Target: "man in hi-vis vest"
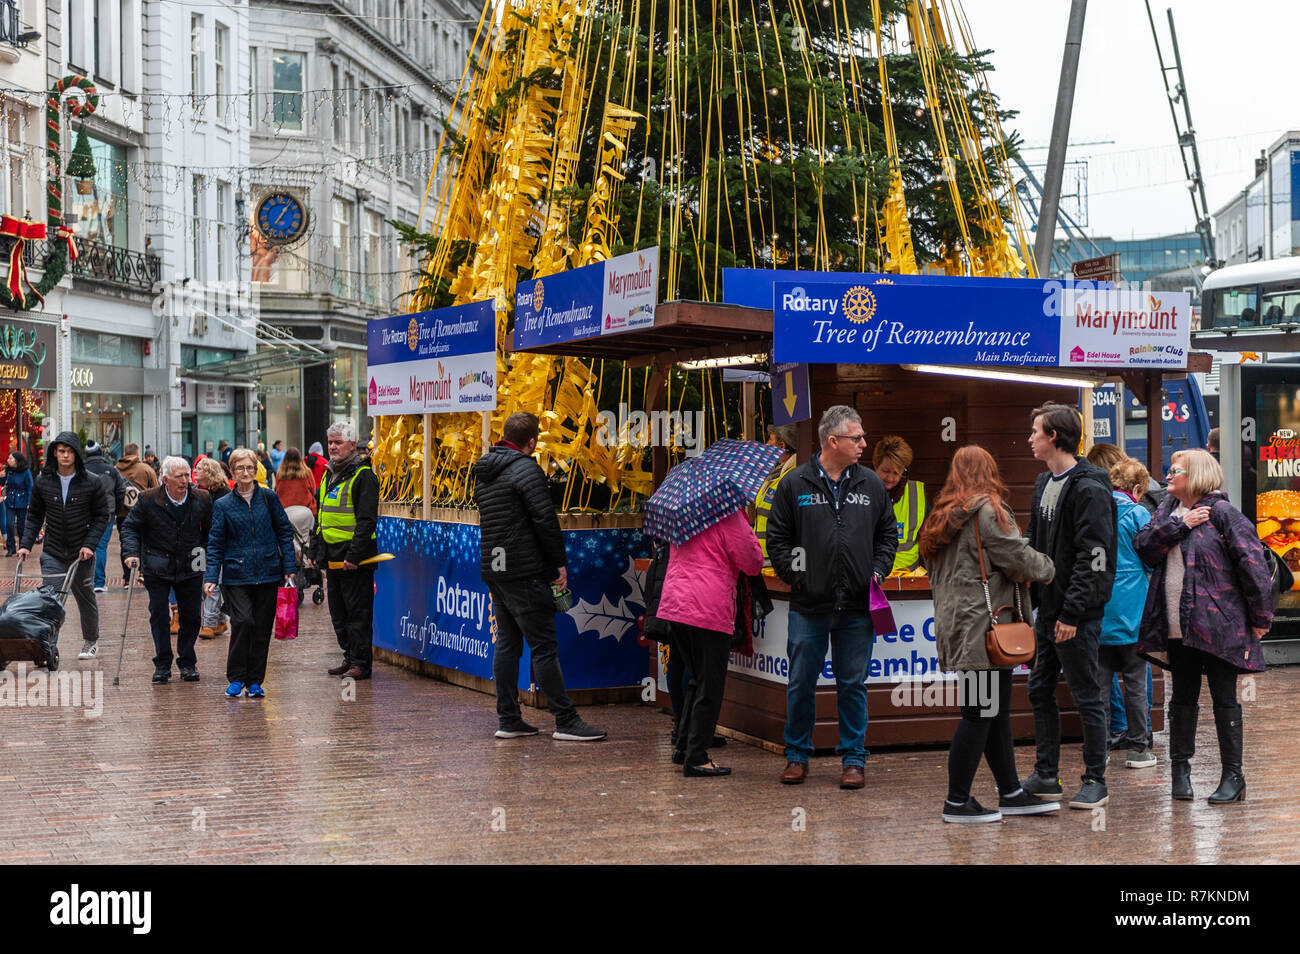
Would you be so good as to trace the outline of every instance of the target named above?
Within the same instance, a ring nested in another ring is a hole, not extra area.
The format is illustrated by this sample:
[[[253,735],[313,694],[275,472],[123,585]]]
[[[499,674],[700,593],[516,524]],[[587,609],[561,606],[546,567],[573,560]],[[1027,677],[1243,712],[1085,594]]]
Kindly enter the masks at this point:
[[[344,663],[328,670],[330,675],[362,679],[370,678],[374,585],[374,564],[363,566],[361,562],[377,554],[375,531],[377,522],[379,495],[378,481],[370,467],[369,460],[357,447],[355,426],[349,419],[333,423],[326,433],[330,466],[318,490],[318,503],[311,558],[313,563],[325,569],[329,563],[342,562],[343,569],[326,569],[328,607],[337,638],[344,655]]]
[[[873,466],[889,493],[898,529],[898,546],[892,571],[904,571],[914,569],[919,562],[918,535],[926,514],[925,487],[920,481],[904,479],[915,455],[905,439],[896,435],[887,435],[876,444],[873,453]]]

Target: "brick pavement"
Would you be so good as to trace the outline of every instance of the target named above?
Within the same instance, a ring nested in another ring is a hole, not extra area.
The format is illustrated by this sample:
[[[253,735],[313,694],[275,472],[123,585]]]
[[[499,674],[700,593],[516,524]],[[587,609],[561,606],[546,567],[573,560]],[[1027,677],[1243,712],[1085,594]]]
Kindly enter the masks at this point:
[[[1219,774],[1208,696],[1192,776],[1199,800],[1173,804],[1168,797],[1167,732],[1157,735],[1158,768],[1140,771],[1113,768],[1104,832],[1089,813],[1062,809],[1058,816],[1011,819],[993,826],[944,826],[937,818],[946,787],[946,750],[879,751],[868,760],[866,791],[841,792],[835,757],[815,759],[811,780],[799,788],[778,785],[781,757],[734,742],[716,755],[736,773],[727,779],[685,779],[670,762],[669,719],[640,705],[583,709],[585,717],[609,731],[611,741],[592,745],[553,742],[548,735],[514,741],[494,741],[494,699],[378,663],[372,681],[356,683],[354,701],[323,671],[339,658],[325,608],[304,603],[301,637],[272,645],[266,701],[228,700],[222,695],[226,638],[199,642],[200,683],[153,687],[143,590],[133,601],[121,688],[112,688],[126,597],[119,588],[102,597],[103,645],[95,662],[76,661],[80,633],[73,606],[61,640],[68,669],[104,672],[104,712],[95,720],[69,708],[0,708],[0,862],[224,863],[235,862],[604,862],[1300,863],[1300,813],[1293,798],[1300,778],[1293,755],[1300,740],[1300,668],[1274,670],[1257,679],[1258,698],[1245,709],[1248,802],[1218,809],[1204,803]],[[974,793],[987,803],[994,798],[991,775],[982,766]],[[1079,745],[1066,746],[1062,769],[1078,772]],[[1022,772],[1032,765],[1032,749],[1016,749]],[[526,709],[525,716],[549,729],[547,714]],[[0,580],[14,561],[0,559]],[[806,830],[792,830],[800,809]]]

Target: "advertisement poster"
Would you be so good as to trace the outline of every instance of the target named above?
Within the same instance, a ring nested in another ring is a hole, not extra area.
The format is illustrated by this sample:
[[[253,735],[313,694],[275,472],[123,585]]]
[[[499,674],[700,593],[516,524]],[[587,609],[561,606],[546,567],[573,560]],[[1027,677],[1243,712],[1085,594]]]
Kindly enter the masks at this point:
[[[490,680],[498,626],[490,594],[480,575],[480,528],[476,525],[381,517],[376,531],[379,550],[397,555],[377,572],[373,645],[448,668]],[[649,556],[649,546],[638,529],[564,531],[568,563],[567,576],[574,603],[568,613],[556,615],[560,660],[568,689],[637,686],[646,675],[646,644],[640,634],[643,620],[642,574],[634,570],[633,559]],[[529,688],[529,654],[525,644],[518,686]]]
[[[1254,442],[1246,442],[1247,433],[1243,432],[1243,512],[1256,520],[1259,539],[1290,567],[1298,582],[1291,592],[1281,595],[1275,608],[1279,615],[1300,616],[1300,368],[1268,367],[1242,369],[1243,413],[1248,417],[1253,414],[1255,422]]]
[[[513,348],[520,349],[549,345],[598,335],[630,331],[653,326],[659,276],[659,247],[651,247],[590,265],[523,282],[517,286]]]
[[[1186,366],[1192,321],[1190,297],[1185,293],[1066,288],[1064,292],[1064,306],[1060,315],[1059,366],[1064,367],[1093,367],[1182,368]]]
[[[368,413],[372,416],[417,413],[434,413],[493,410],[497,407],[496,371],[496,314],[491,300],[376,320],[367,325],[367,363],[369,376]]]

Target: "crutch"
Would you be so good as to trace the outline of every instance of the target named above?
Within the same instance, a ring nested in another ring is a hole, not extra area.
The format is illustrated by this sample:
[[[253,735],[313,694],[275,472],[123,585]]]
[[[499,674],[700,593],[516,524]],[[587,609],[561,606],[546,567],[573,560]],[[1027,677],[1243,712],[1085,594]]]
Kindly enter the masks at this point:
[[[139,563],[137,562],[131,569],[127,600],[124,616],[124,627],[119,652],[119,658],[113,683],[115,687],[119,685],[120,673],[122,663],[125,641],[129,623],[129,611],[134,590],[135,590],[139,574]]]

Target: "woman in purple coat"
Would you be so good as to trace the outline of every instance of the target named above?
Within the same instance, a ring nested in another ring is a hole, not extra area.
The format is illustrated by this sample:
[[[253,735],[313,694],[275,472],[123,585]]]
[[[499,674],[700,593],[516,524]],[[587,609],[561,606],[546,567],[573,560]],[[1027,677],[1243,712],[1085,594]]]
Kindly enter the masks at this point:
[[[1170,706],[1170,751],[1173,799],[1191,800],[1190,759],[1193,755],[1202,675],[1209,682],[1222,765],[1221,782],[1208,801],[1216,805],[1244,799],[1245,785],[1242,773],[1242,710],[1236,699],[1237,674],[1264,670],[1260,639],[1270,629],[1273,613],[1271,577],[1254,525],[1230,503],[1222,490],[1223,474],[1218,462],[1205,450],[1193,449],[1174,453],[1168,477],[1168,496],[1133,542],[1140,559],[1153,568],[1137,647],[1140,654],[1172,672],[1173,688]]]

